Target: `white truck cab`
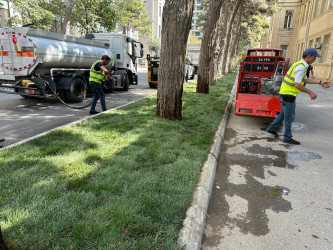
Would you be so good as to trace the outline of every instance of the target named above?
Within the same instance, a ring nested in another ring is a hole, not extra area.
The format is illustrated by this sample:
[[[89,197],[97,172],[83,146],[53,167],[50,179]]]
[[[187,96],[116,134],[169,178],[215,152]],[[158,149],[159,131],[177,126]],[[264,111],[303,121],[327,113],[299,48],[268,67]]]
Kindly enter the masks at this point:
[[[124,74],[127,74],[128,79],[130,84],[136,85],[138,83],[137,72],[137,58],[143,58],[143,47],[142,43],[138,42],[127,36],[123,34],[113,33],[90,33],[85,36],[86,38],[106,43],[109,45],[109,49],[113,52],[115,63],[115,71],[114,75],[115,85],[114,87],[122,87],[123,89],[123,84],[119,81],[124,78]],[[125,86],[126,89],[126,83]]]

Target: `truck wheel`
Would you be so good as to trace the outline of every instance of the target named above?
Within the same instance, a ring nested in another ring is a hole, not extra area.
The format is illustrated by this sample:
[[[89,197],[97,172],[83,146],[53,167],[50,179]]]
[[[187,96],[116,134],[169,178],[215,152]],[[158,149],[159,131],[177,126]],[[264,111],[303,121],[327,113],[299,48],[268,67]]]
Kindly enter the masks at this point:
[[[62,100],[65,102],[67,102],[68,101],[66,96],[66,92],[63,90],[58,90],[57,94],[60,98]]]
[[[81,102],[85,99],[86,93],[86,84],[84,80],[80,78],[76,77],[78,78],[74,78],[71,83],[70,90],[65,92],[67,100],[70,102],[76,103]]]
[[[123,82],[123,86],[122,90],[127,91],[128,91],[129,87],[129,79],[126,73],[125,78]]]

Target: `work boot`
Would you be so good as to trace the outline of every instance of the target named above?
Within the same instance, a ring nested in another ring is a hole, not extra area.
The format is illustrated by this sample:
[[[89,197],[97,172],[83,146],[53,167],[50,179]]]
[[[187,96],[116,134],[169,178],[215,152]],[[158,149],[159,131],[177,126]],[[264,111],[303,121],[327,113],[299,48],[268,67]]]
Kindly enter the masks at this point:
[[[267,129],[266,128],[266,132],[267,132],[274,135],[274,136],[278,136],[278,134],[275,130],[271,131]]]
[[[92,115],[100,113],[100,112],[95,111],[91,111],[88,113]]]
[[[6,140],[4,138],[0,138],[0,142],[2,142]]]
[[[283,140],[283,142],[296,145],[300,145],[300,142],[297,141],[293,139],[288,139],[290,140]]]

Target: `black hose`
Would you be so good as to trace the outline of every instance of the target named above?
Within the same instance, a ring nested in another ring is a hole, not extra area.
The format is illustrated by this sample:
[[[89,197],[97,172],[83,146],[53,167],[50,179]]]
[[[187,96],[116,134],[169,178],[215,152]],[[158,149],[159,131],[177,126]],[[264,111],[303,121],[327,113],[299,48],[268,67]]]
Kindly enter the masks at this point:
[[[92,101],[88,104],[84,106],[73,106],[68,104],[63,101],[53,89],[47,81],[43,80],[46,84],[51,90],[53,93],[64,105],[74,109],[83,109],[88,107],[91,106],[92,102]]]

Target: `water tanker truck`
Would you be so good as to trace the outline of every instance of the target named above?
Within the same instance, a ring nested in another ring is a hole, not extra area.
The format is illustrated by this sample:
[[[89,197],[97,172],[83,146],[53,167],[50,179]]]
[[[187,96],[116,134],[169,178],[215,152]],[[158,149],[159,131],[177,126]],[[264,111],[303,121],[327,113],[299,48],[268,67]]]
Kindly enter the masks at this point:
[[[15,27],[13,28],[0,28],[0,64],[2,71],[0,74],[0,92],[7,93],[18,94],[25,97],[39,97],[44,98],[57,93],[63,100],[71,102],[80,102],[85,98],[88,87],[89,74],[91,65],[103,55],[108,55],[111,59],[110,63],[105,67],[114,71],[111,84],[115,88],[120,88],[127,91],[130,84],[137,84],[136,65],[136,58],[144,56],[142,50],[143,46],[123,34],[107,33],[87,34],[88,39],[80,38],[24,27]]]

